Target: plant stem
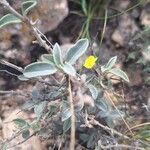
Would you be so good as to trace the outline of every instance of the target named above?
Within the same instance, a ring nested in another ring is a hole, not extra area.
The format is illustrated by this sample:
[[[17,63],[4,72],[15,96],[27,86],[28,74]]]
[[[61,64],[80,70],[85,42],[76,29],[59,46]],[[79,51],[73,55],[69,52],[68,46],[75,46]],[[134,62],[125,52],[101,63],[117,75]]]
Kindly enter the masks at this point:
[[[46,41],[42,39],[41,34],[39,34],[38,29],[33,25],[36,24],[32,22],[25,16],[23,16],[17,12],[14,8],[12,8],[6,0],[4,0],[0,2],[0,4],[2,4],[9,12],[13,14],[17,17],[23,22],[28,25],[28,26],[31,30],[34,35],[38,41],[40,45],[41,46],[43,47],[50,53],[52,49],[51,48],[49,45],[47,45]]]
[[[92,120],[88,121],[93,125],[96,125],[111,133],[114,134],[118,135],[119,136],[124,138],[125,139],[130,139],[128,136],[124,135],[121,133],[113,129],[103,125],[99,122],[96,120],[92,118],[89,118]]]
[[[70,150],[74,150],[75,148],[75,120],[74,107],[73,102],[72,91],[71,87],[70,78],[68,78],[68,82],[69,86],[68,84],[69,98],[70,103],[71,115],[72,113],[71,118],[71,134],[70,137],[71,135],[70,142]]]

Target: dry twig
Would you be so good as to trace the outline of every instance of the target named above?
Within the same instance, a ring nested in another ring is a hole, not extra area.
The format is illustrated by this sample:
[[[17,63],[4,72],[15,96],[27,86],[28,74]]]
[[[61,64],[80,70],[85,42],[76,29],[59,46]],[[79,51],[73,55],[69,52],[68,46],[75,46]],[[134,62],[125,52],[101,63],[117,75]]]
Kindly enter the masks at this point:
[[[39,32],[39,31],[34,25],[36,24],[34,23],[25,16],[23,16],[17,12],[14,8],[11,7],[7,1],[8,0],[2,0],[1,2],[0,0],[0,5],[1,3],[3,7],[4,6],[9,12],[13,14],[17,17],[23,22],[28,25],[28,26],[32,31],[32,32],[38,41],[40,45],[41,46],[43,47],[49,52],[52,50],[50,46],[48,45],[47,44],[45,40],[43,40],[41,36],[42,36]]]
[[[125,139],[129,139],[131,138],[127,136],[122,134],[122,133],[119,132],[114,129],[108,127],[103,125],[93,118],[90,118],[89,124],[90,122],[90,124],[99,126],[105,130],[106,131],[110,132],[111,134],[115,134],[119,136],[124,138]]]
[[[73,102],[72,91],[71,86],[70,79],[68,76],[68,82],[69,86],[68,84],[69,97],[70,103],[71,115],[72,113],[71,118],[71,135],[70,146],[70,150],[74,150],[75,148],[75,120],[74,107]]]

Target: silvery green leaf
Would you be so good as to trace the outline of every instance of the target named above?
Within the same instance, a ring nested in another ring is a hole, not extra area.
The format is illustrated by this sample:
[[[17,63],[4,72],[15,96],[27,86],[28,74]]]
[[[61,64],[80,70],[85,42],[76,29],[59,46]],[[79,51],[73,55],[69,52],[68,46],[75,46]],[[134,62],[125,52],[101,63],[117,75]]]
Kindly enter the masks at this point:
[[[30,79],[26,78],[23,74],[21,75],[20,76],[19,74],[18,79],[22,81],[26,81]]]
[[[6,15],[1,18],[0,19],[0,28],[2,28],[2,27],[7,25],[16,23],[20,23],[21,21],[19,18],[12,14],[8,14]]]
[[[63,131],[64,133],[68,131],[70,129],[71,125],[71,119],[69,117],[68,119],[64,121],[63,126]]]
[[[23,71],[24,76],[28,78],[30,78],[42,76],[54,74],[57,70],[57,68],[51,64],[50,63],[42,62],[36,62],[31,64],[28,65],[28,67],[27,65]]]
[[[72,114],[70,108],[66,108],[66,109],[62,111],[62,121],[64,121],[71,117]]]
[[[27,15],[30,10],[35,6],[36,6],[37,2],[36,0],[26,0],[26,1],[22,3],[22,8],[21,6],[22,12],[22,13],[24,16]]]
[[[55,63],[58,67],[62,65],[63,63],[62,54],[61,53],[61,49],[59,45],[57,44],[59,43],[56,43],[53,48],[53,58]]]
[[[62,116],[61,114],[62,118],[61,116],[62,121],[64,121],[70,118],[72,114],[70,107],[70,106],[67,102],[63,102],[62,111]]]
[[[115,126],[114,122],[112,121],[114,121],[111,117],[107,117],[106,120],[107,125],[111,128],[114,128]]]
[[[98,92],[96,87],[91,84],[88,84],[88,87],[91,94],[94,100],[95,99],[98,97]]]
[[[51,105],[48,107],[48,111],[45,115],[46,117],[50,117],[56,113],[57,109],[57,107],[53,105]]]
[[[79,135],[80,138],[84,143],[88,141],[90,137],[88,134],[82,133],[80,134]]]
[[[30,131],[28,130],[26,130],[22,132],[22,136],[25,140],[26,139],[30,136]]]
[[[87,147],[90,148],[94,146],[95,144],[94,140],[95,141],[94,135],[94,133],[90,135],[87,143]]]
[[[37,131],[39,131],[41,129],[41,125],[39,121],[35,121],[30,124],[30,125],[32,129],[32,130]]]
[[[110,70],[109,71],[109,72],[121,78],[127,82],[129,82],[129,79],[126,73],[120,69],[118,68],[114,68]]]
[[[38,89],[36,88],[38,87],[33,87],[32,92],[31,91],[32,98],[33,100],[37,100],[38,96],[39,98],[40,93]]]
[[[119,111],[120,112],[119,114],[117,110],[113,110],[110,114],[110,117],[113,119],[121,119],[119,118],[124,117],[125,114],[123,113],[125,112]]]
[[[54,65],[54,60],[52,54],[43,54],[43,56],[42,54],[40,58],[42,62],[45,62],[50,63]]]
[[[75,113],[76,123],[80,124],[83,120],[83,111],[80,111],[76,112],[75,110]],[[77,128],[78,128],[78,127],[77,126]]]
[[[22,109],[25,110],[32,110],[30,109],[34,108],[35,102],[31,101],[33,100],[29,100],[27,101],[22,105]]]
[[[4,142],[0,141],[0,150],[8,150],[8,144]]]
[[[107,102],[108,101],[102,98],[100,100],[99,98],[96,102],[97,107],[102,111],[105,112],[107,112],[111,110],[111,107],[110,104]]]
[[[78,41],[77,42],[73,47],[69,49],[66,55],[65,60],[67,62],[71,64],[71,65],[75,64],[75,63],[79,57],[83,55],[86,51],[89,45],[89,43],[88,39],[81,39]]]
[[[101,71],[104,72],[110,70],[115,64],[117,60],[117,56],[112,57],[110,60],[109,60],[107,64],[101,67]]]
[[[44,102],[41,102],[35,105],[34,108],[34,112],[36,116],[38,119],[42,116],[47,104],[47,101],[42,101]]]
[[[69,63],[65,63],[62,68],[65,73],[72,76],[76,76],[76,71],[74,67],[70,64]]]
[[[108,111],[100,111],[98,114],[98,116],[102,117],[100,118],[105,118],[109,116],[110,112]]]
[[[29,125],[24,119],[18,118],[16,119],[13,120],[13,121],[17,126],[21,128]]]

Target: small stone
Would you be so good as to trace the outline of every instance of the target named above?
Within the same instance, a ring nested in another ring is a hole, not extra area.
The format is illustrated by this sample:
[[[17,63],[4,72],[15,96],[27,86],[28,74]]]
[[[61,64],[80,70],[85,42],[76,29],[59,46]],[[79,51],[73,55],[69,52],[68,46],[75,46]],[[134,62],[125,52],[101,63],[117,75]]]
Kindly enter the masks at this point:
[[[34,20],[38,20],[37,24],[36,24],[39,30],[43,33],[50,31],[56,28],[63,20],[68,14],[68,7],[67,0],[38,0],[38,4],[37,5],[33,10],[31,14],[31,16]]]
[[[150,4],[147,4],[143,10],[142,11],[140,19],[141,20],[141,24],[145,26],[150,26]]]
[[[117,43],[121,46],[125,46],[129,41],[135,34],[138,30],[138,28],[134,21],[129,14],[126,14],[120,17],[120,21],[118,27],[117,27],[112,35],[112,40]]]
[[[120,30],[115,30],[113,34],[112,35],[112,40],[119,44],[121,46],[123,46],[124,45],[124,41],[123,37],[119,31]]]

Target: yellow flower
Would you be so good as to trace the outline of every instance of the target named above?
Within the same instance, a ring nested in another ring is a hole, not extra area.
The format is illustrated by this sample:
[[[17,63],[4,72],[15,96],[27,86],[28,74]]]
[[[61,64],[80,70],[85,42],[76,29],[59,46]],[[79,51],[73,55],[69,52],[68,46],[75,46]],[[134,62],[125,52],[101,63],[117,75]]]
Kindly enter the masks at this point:
[[[95,64],[95,63],[97,59],[98,58],[92,55],[88,56],[90,57],[87,57],[85,61],[83,66],[88,69],[92,69]]]

